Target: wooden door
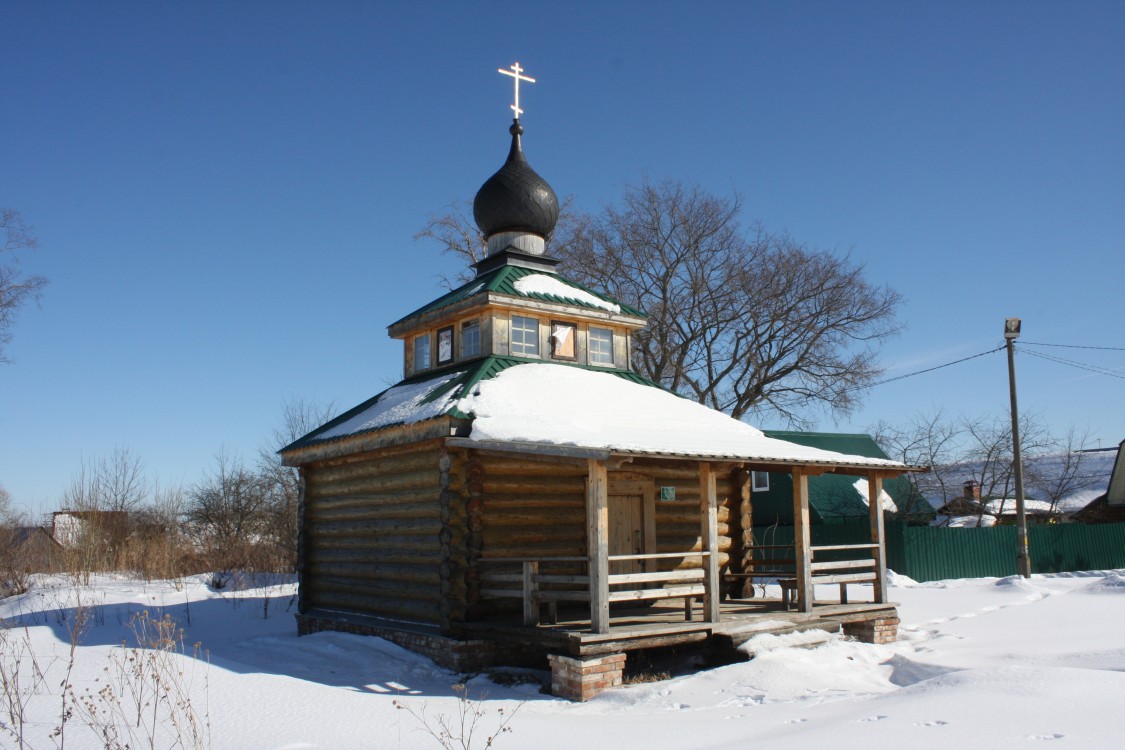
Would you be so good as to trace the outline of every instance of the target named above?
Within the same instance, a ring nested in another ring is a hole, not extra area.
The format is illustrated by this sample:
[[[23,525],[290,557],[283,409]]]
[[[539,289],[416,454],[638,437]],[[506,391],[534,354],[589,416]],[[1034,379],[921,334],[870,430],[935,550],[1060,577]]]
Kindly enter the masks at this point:
[[[609,556],[643,554],[645,550],[644,517],[644,497],[639,494],[610,494],[608,498],[609,524]],[[619,574],[641,572],[645,569],[640,560],[612,561],[609,566],[609,574]]]

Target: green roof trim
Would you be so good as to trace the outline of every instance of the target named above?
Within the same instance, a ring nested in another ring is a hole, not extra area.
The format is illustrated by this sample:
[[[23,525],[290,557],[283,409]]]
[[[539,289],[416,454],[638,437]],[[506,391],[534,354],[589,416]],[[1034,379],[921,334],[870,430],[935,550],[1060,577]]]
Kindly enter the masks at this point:
[[[643,318],[647,316],[644,312],[556,274],[544,274],[542,270],[511,266],[504,266],[481,275],[392,323],[391,327],[410,319],[457,303],[477,295],[492,292],[512,296],[566,304],[598,310],[602,309],[576,299],[547,294],[534,293],[526,294],[516,290],[515,282],[522,278],[532,275],[550,275],[565,285],[594,296],[606,302],[619,306],[623,314]]]
[[[490,379],[507,369],[516,365],[537,364],[578,368],[613,375],[637,384],[650,386],[664,390],[662,386],[632,371],[570,363],[550,362],[503,356],[491,356],[466,364],[464,368],[452,367],[436,373],[430,372],[405,379],[338,416],[278,451],[282,453],[316,444],[322,444],[406,424],[444,416],[460,419],[472,419],[473,415],[464,413],[456,408],[456,402],[470,393],[477,384]],[[390,421],[380,421],[377,426],[324,437],[320,436],[377,407],[381,399],[396,389],[404,390],[414,386],[422,386],[431,381],[439,381],[416,402],[415,416],[420,411],[424,415],[412,420],[408,411],[401,418]],[[448,401],[448,406],[433,413],[423,408],[440,401]]]

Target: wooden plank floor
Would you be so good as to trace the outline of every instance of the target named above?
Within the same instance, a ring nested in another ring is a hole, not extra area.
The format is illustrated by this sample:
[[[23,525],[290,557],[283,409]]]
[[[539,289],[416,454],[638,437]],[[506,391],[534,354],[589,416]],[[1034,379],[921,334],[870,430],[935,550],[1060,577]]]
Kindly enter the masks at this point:
[[[610,633],[600,634],[591,632],[588,609],[559,609],[557,623],[525,627],[516,616],[498,616],[485,621],[465,624],[461,629],[464,637],[489,639],[502,638],[539,645],[554,651],[565,651],[576,656],[616,653],[635,649],[663,647],[706,641],[716,637],[735,645],[754,635],[766,632],[783,633],[825,626],[837,628],[841,622],[871,618],[874,613],[885,611],[892,615],[897,604],[862,602],[843,604],[826,602],[815,606],[811,613],[803,613],[786,609],[780,599],[755,598],[740,600],[729,600],[721,603],[720,623],[702,622],[703,610],[699,603],[693,608],[691,621],[686,620],[682,604],[660,602],[648,607],[615,607],[611,608]]]

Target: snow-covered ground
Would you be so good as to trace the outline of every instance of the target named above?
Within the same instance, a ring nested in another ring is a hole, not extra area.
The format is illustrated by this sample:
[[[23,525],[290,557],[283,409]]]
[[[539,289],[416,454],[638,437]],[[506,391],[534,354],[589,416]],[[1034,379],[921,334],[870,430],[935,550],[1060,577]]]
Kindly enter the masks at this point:
[[[612,690],[585,704],[573,704],[540,694],[534,684],[503,685],[481,675],[467,681],[471,697],[487,696],[473,747],[480,747],[500,716],[495,710],[518,711],[493,747],[571,750],[575,748],[912,748],[1035,748],[1042,741],[1059,741],[1059,747],[1116,748],[1125,744],[1121,700],[1125,693],[1125,571],[1011,578],[962,580],[918,584],[896,577],[891,597],[902,604],[899,642],[879,647],[837,639],[812,649],[758,647],[756,659],[668,680]],[[51,749],[60,711],[59,685],[66,669],[77,600],[91,616],[76,652],[71,680],[78,695],[113,683],[119,695],[128,693],[129,680],[121,677],[122,640],[132,645],[131,617],[138,611],[171,616],[185,631],[185,643],[201,642],[210,653],[210,665],[175,656],[192,709],[209,724],[210,745],[217,748],[439,748],[409,711],[395,709],[396,700],[431,718],[458,713],[452,685],[461,678],[380,639],[331,633],[296,638],[292,583],[213,591],[202,578],[152,583],[101,575],[82,588],[64,578],[38,579],[30,593],[0,601],[0,615],[9,627],[1,656],[8,668],[20,657],[24,686],[31,682],[31,653],[45,675],[25,714],[27,746]],[[65,746],[74,750],[104,747],[78,713],[65,724]],[[17,747],[12,737],[3,736],[0,747]],[[171,747],[167,735],[154,746]]]

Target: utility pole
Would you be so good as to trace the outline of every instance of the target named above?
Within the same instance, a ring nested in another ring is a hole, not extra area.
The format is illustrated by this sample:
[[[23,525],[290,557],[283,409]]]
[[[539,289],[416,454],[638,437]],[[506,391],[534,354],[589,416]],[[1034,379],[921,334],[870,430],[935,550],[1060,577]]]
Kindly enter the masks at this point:
[[[1021,322],[1020,318],[1008,318],[1005,322],[1004,336],[1007,350],[1010,393],[1010,406],[1012,425],[1012,436],[1017,518],[1017,572],[1022,577],[1029,578],[1031,573],[1024,495],[1021,447],[1019,432],[1019,424],[1014,357],[1014,341],[1020,334]]]

